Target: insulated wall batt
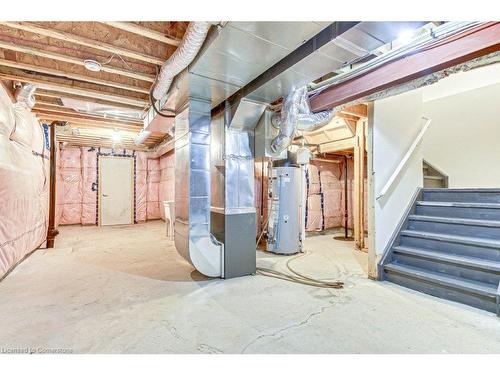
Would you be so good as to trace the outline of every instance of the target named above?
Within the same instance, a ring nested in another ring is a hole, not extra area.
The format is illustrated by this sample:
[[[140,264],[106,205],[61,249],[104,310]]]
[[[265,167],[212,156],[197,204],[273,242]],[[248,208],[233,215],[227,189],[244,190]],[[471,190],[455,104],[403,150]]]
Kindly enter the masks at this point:
[[[62,148],[60,152],[60,164],[61,186],[63,198],[63,203],[61,221],[61,225],[76,224],[81,224],[82,206],[82,179],[81,156],[81,149],[77,147],[70,147],[68,148]]]
[[[160,161],[158,157],[154,159],[148,159],[147,162],[147,219],[148,220],[160,219],[159,190],[160,176]]]
[[[160,176],[159,189],[158,195],[159,203],[160,216],[165,220],[165,212],[163,204],[163,201],[175,201],[175,157],[173,152],[169,152],[169,153],[162,155],[159,159]]]
[[[47,233],[48,211],[48,153],[43,147],[43,133],[38,122],[32,113],[25,107],[18,105],[14,106],[4,87],[0,85],[0,236],[0,277],[44,242]]]
[[[147,217],[147,165],[148,163],[147,154],[143,152],[137,152],[136,157],[136,219],[138,222],[142,222],[146,221]]]

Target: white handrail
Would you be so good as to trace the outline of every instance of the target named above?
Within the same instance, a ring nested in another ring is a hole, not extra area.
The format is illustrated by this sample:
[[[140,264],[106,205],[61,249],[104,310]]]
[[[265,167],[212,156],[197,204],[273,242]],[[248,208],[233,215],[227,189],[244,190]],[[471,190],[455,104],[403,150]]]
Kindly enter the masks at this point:
[[[432,120],[424,116],[421,118],[426,121],[422,128],[409,148],[401,161],[396,168],[387,182],[376,197],[377,200],[384,196],[390,189],[394,182],[401,172],[412,155],[418,145],[421,141],[430,124]]]

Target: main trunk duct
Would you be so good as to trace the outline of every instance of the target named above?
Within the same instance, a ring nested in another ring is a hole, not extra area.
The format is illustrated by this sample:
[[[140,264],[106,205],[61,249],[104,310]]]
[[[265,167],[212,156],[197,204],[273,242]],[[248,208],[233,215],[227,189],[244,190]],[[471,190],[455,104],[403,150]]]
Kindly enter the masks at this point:
[[[210,101],[203,99],[190,97],[182,109],[177,112],[175,119],[175,172],[176,176],[175,189],[176,214],[175,229],[175,245],[178,252],[194,266],[201,273],[210,277],[223,277],[223,246],[217,242],[210,232],[210,120]]]

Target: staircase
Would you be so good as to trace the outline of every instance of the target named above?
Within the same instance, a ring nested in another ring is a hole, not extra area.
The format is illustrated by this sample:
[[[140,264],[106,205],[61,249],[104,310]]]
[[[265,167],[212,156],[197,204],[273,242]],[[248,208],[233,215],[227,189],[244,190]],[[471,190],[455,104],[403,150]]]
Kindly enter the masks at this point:
[[[423,184],[424,188],[448,188],[448,176],[447,176],[436,168],[424,160],[423,163]]]
[[[380,278],[438,297],[466,304],[495,313],[500,317],[500,189],[427,189],[423,188],[418,192],[393,238],[379,265]]]

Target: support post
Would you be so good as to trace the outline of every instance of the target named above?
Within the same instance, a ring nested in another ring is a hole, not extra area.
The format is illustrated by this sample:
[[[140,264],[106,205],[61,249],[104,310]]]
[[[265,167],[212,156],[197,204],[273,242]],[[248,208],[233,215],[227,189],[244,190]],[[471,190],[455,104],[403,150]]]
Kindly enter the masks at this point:
[[[354,236],[356,247],[361,250],[363,250],[365,246],[364,225],[364,219],[365,207],[364,194],[365,188],[364,184],[365,166],[365,119],[357,121],[356,130],[354,152],[354,178],[353,182],[354,184],[353,205],[354,227]]]
[[[59,232],[55,227],[56,192],[56,131],[55,127],[58,122],[52,122],[49,127],[50,131],[50,183],[49,206],[49,216],[47,236],[46,243],[46,248],[53,248],[55,243],[55,238]]]

